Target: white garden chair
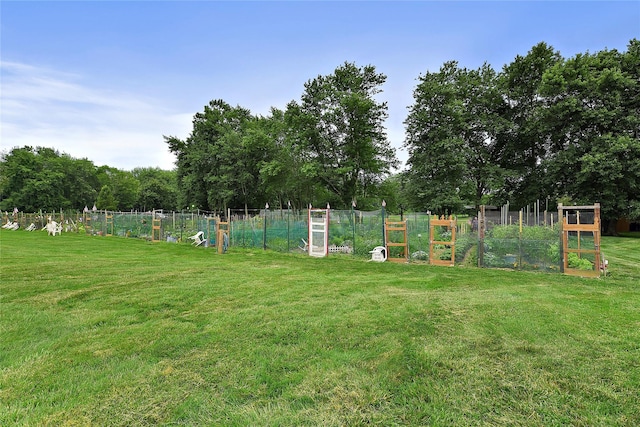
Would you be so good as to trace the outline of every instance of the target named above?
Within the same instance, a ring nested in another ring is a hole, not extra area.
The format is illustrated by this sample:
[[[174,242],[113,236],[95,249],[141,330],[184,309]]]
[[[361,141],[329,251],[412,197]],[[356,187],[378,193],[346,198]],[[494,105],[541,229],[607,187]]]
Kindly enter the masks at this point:
[[[59,224],[55,221],[51,221],[44,227],[47,231],[48,235],[52,235],[54,236],[57,234],[61,234],[62,228],[61,224]]]
[[[193,241],[192,245],[199,246],[205,242],[206,240],[204,237],[204,233],[203,231],[199,231],[198,233],[192,236],[188,237],[189,239],[193,240]]]
[[[387,260],[387,252],[385,247],[383,246],[377,246],[371,251],[368,252],[373,255],[370,261],[383,262]]]

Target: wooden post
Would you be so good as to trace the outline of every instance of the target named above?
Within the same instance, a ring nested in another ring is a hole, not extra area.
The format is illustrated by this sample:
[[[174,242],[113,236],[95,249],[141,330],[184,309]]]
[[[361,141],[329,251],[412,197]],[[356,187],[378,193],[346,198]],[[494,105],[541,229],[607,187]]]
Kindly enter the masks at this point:
[[[485,206],[481,204],[480,209],[478,215],[478,247],[477,251],[478,259],[478,267],[483,267],[484,262],[483,261],[484,248],[485,226]]]
[[[565,260],[563,248],[564,248],[564,236],[563,225],[564,221],[563,214],[563,207],[562,203],[558,203],[558,213],[559,235],[559,252],[560,262],[559,264],[560,272],[564,273],[565,269]]]

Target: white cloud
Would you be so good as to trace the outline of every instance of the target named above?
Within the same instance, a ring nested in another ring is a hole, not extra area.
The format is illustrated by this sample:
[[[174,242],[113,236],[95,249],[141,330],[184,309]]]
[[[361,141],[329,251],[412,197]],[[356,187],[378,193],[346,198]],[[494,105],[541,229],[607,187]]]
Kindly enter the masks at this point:
[[[82,83],[82,76],[16,62],[1,62],[2,84],[0,111],[2,150],[26,145],[51,147],[77,158],[88,158],[98,165],[106,165],[123,169],[131,169],[135,167],[159,167],[172,170],[174,159],[163,139],[163,135],[187,136],[190,131],[192,114],[172,112],[159,101],[108,88],[90,86]]]

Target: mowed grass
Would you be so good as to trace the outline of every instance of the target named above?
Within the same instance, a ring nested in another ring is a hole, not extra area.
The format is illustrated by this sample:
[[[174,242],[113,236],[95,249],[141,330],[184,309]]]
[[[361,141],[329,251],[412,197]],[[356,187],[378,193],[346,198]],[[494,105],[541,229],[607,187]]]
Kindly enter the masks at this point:
[[[233,248],[226,254],[182,244],[68,234],[49,238],[44,232],[0,231],[1,286],[0,349],[0,426],[25,425],[112,426],[173,425],[249,426],[436,425],[448,426],[511,425],[640,426],[640,238],[604,238],[603,249],[610,262],[609,276],[599,279],[496,270],[374,263],[341,255],[318,260],[305,256]]]

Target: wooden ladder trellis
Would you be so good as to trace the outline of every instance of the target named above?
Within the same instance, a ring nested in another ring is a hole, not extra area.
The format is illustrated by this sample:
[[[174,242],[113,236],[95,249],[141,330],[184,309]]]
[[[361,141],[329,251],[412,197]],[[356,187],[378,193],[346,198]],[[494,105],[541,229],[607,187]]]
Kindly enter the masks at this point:
[[[454,266],[455,262],[455,245],[457,221],[452,215],[448,219],[443,216],[439,219],[437,218],[430,220],[429,259],[429,263],[433,265]],[[442,240],[434,240],[435,234],[435,227],[446,227],[451,234],[449,241]],[[450,248],[451,255],[449,259],[441,259],[436,256],[435,245],[443,245]]]
[[[156,211],[153,211],[152,215],[152,242],[156,242],[161,240],[161,218],[156,216]]]
[[[594,205],[582,206],[568,206],[558,205],[558,216],[560,220],[561,230],[561,246],[562,248],[560,269],[564,274],[573,275],[595,277],[599,277],[603,267],[601,259],[600,241],[601,234],[600,227],[600,203]],[[593,266],[593,270],[587,270],[568,267],[568,257],[569,253],[576,253],[580,259],[583,254],[593,254],[594,258]],[[591,233],[593,237],[593,249],[581,247],[581,241],[582,233]],[[593,211],[593,222],[585,223],[580,223],[580,211]],[[575,232],[577,236],[577,247],[571,248],[569,242],[569,232]],[[568,211],[575,211],[576,223],[569,221]]]
[[[387,261],[396,262],[408,262],[409,260],[408,246],[407,225],[406,221],[394,222],[385,219],[385,244],[387,255]],[[390,247],[397,247],[402,248],[400,255],[400,257],[391,257]],[[392,241],[391,236],[398,237],[398,233],[402,237],[402,241]]]
[[[113,213],[109,214],[107,211],[105,214],[106,230],[105,236],[112,236],[114,232],[114,226]]]

